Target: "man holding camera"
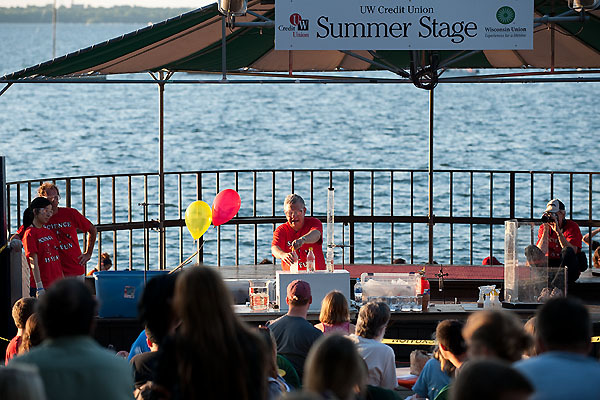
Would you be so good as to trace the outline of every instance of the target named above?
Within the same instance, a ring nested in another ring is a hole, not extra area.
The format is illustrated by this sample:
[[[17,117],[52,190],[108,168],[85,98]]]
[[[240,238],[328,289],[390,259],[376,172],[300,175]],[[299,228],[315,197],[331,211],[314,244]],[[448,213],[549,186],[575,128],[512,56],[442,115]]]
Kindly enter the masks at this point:
[[[566,213],[564,204],[559,199],[554,199],[549,202],[542,217],[542,224],[539,229],[537,247],[548,257],[548,265],[550,268],[567,267],[567,278],[569,283],[575,282],[581,274],[579,273],[587,268],[587,261],[584,253],[581,252],[582,242],[582,235],[579,227],[574,221],[566,219]]]

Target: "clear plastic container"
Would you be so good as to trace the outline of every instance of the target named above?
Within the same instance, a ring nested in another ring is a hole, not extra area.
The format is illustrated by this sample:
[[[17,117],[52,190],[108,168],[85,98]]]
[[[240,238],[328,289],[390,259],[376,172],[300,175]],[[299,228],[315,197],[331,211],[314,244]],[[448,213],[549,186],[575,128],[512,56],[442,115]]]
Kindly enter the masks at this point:
[[[255,311],[264,311],[268,309],[269,304],[269,300],[268,281],[264,280],[249,280],[249,296],[250,308]]]

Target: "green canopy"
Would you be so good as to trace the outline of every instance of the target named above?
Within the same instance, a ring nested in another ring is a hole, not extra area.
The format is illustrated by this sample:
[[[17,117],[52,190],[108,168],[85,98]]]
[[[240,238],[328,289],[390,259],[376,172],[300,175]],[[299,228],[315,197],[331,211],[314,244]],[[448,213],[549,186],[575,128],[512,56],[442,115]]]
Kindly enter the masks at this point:
[[[569,68],[600,68],[600,10],[585,13],[590,17],[585,21],[578,21],[536,24],[533,50],[455,51],[361,51],[347,52],[331,50],[299,51],[274,51],[274,27],[227,27],[226,44],[226,70],[259,72],[354,71],[385,69],[399,71],[409,68],[412,56],[420,66],[434,64],[436,68],[531,68],[540,69]],[[113,39],[2,77],[5,82],[29,78],[62,77],[88,75],[102,75],[159,71],[222,72],[222,18],[215,3]],[[264,4],[259,0],[249,0],[248,5],[249,14],[235,19],[236,23],[255,22],[274,19],[274,4]],[[569,12],[566,0],[535,0],[535,18],[560,15]]]

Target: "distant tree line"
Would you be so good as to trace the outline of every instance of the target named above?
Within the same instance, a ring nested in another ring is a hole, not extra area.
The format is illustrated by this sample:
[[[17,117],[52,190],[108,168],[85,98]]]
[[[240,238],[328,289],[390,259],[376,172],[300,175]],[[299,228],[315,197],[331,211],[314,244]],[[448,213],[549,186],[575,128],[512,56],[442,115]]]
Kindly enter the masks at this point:
[[[82,5],[74,5],[70,7],[60,6],[57,10],[57,21],[61,23],[136,23],[159,22],[186,12],[192,10],[189,8],[156,8],[121,6],[115,6],[110,8],[96,7],[85,7]],[[48,5],[41,7],[37,6],[0,8],[0,23],[5,23],[9,22],[18,23],[52,23],[52,5]]]

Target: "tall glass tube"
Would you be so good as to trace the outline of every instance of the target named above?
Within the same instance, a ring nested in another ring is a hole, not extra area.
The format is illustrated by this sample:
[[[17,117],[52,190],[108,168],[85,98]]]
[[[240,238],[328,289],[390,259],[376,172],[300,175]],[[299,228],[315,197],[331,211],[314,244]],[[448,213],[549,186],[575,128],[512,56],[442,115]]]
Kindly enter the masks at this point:
[[[330,273],[334,271],[334,250],[335,246],[334,241],[334,187],[328,188],[327,207],[327,246],[326,261],[327,269]]]

